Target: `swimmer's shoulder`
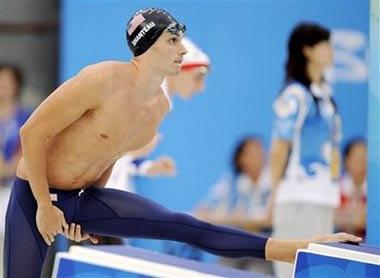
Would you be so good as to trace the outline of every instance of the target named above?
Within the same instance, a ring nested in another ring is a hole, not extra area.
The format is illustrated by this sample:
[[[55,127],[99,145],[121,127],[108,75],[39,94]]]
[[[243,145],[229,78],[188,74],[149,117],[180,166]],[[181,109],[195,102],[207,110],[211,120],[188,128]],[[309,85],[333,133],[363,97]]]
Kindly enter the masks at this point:
[[[90,79],[100,84],[114,86],[116,81],[121,81],[124,83],[134,80],[135,71],[133,65],[130,63],[115,61],[105,61],[89,65],[81,69],[81,71],[77,74],[76,79]]]
[[[107,77],[107,78],[113,75],[121,68],[122,64],[127,64],[115,61],[102,61],[104,62],[94,63],[96,64],[91,64],[81,69],[82,70],[78,73],[79,77],[81,75],[85,75],[89,76],[94,75],[98,76],[100,78],[104,77],[103,78]]]
[[[88,91],[91,95],[91,96],[103,101],[111,95],[116,94],[123,92],[124,95],[128,94],[133,91],[133,89],[135,82],[136,71],[133,65],[129,63],[114,61],[106,61],[95,64],[89,65],[84,68],[79,72],[75,78],[77,80],[80,82],[86,80],[84,83],[89,84],[89,90],[82,90],[83,92]]]
[[[132,63],[116,61],[106,61],[91,65],[83,69],[85,70],[94,72],[98,73],[109,80],[113,82],[117,80],[119,80],[125,82],[133,81],[136,74],[136,72],[135,68]]]
[[[108,78],[121,73],[122,72],[132,72],[132,67],[131,63],[122,62],[116,61],[105,61],[97,63],[88,65],[82,68],[78,74],[79,75],[97,75],[100,77],[106,77]]]

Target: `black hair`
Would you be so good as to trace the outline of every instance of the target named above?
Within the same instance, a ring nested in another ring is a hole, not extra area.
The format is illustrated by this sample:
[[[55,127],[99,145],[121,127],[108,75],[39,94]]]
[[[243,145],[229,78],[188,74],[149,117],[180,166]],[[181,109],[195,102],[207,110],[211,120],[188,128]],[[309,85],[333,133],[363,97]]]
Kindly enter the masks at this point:
[[[317,112],[319,115],[319,104],[320,99],[310,92],[310,87],[312,82],[310,78],[307,73],[307,58],[305,57],[303,49],[306,46],[312,47],[319,43],[323,41],[329,41],[330,37],[330,31],[326,28],[322,26],[315,23],[300,23],[295,27],[291,33],[288,43],[288,54],[286,63],[285,68],[286,72],[285,83],[289,83],[293,81],[298,81],[306,87],[310,93],[317,108]],[[333,105],[336,111],[336,105],[335,101],[331,97],[331,101]]]
[[[10,70],[15,79],[17,84],[16,97],[17,98],[21,97],[20,96],[21,87],[23,86],[24,82],[24,77],[21,68],[13,64],[9,63],[1,63],[0,66],[0,71],[6,70]]]
[[[240,157],[244,151],[244,150],[246,146],[249,142],[256,142],[262,144],[262,140],[260,136],[252,135],[248,136],[246,136],[241,139],[236,146],[232,157],[232,164],[233,172],[235,176],[239,175],[243,170],[239,162]]]

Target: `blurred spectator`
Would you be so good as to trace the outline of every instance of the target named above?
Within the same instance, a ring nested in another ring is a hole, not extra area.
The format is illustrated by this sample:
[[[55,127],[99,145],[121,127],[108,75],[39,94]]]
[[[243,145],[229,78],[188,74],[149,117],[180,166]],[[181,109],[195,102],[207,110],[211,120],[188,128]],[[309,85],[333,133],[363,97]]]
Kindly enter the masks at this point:
[[[23,76],[21,71],[17,66],[9,64],[0,64],[0,101],[1,105],[0,114],[0,142],[1,146],[0,169],[0,215],[1,219],[0,224],[0,271],[2,268],[2,262],[4,233],[5,215],[6,208],[10,194],[12,180],[15,175],[17,163],[20,158],[21,154],[19,135],[19,130],[30,115],[30,110],[21,107],[20,102],[21,90],[23,83]]]
[[[244,228],[249,228],[255,231],[259,231],[268,226],[267,219],[267,203],[271,188],[267,169],[265,166],[265,153],[260,139],[256,137],[246,137],[239,142],[234,151],[232,162],[234,172],[233,176],[226,174],[212,187],[206,197],[197,208],[196,213],[204,219],[219,223],[230,224]]]
[[[21,154],[20,144],[18,132],[21,127],[30,115],[30,110],[23,108],[20,104],[21,88],[23,84],[23,77],[19,68],[12,65],[2,64],[0,67],[0,92],[1,108],[0,113],[1,141],[1,185],[8,184],[15,174],[16,166]]]
[[[234,172],[234,176],[225,175],[216,185],[212,187],[208,195],[205,199],[199,206],[196,211],[197,216],[203,219],[214,223],[231,225],[257,232],[266,233],[271,224],[267,221],[268,207],[268,201],[270,194],[271,186],[269,182],[270,178],[265,163],[265,152],[261,140],[256,137],[245,137],[236,147],[233,155],[232,164]],[[246,259],[235,260],[223,258],[220,263],[233,267],[272,275],[271,264],[262,260]]]
[[[361,138],[357,138],[349,141],[344,149],[343,158],[345,170],[340,180],[340,184],[341,202],[340,206],[336,211],[335,222],[338,230],[352,233],[359,236],[365,236],[366,216],[367,182],[366,183],[367,162],[367,151],[366,142]]]
[[[309,23],[301,23],[292,31],[288,44],[285,85],[276,99],[273,106],[275,115],[273,127],[273,139],[271,153],[271,172],[273,188],[271,203],[273,210],[273,221],[274,237],[286,239],[310,238],[319,234],[331,234],[334,230],[334,209],[339,203],[339,193],[337,183],[340,171],[340,163],[339,144],[341,136],[341,124],[336,105],[332,97],[332,92],[323,75],[326,69],[333,64],[333,52],[330,40],[330,31],[320,25]],[[293,265],[284,263],[275,263],[275,273],[277,277],[292,277]]]

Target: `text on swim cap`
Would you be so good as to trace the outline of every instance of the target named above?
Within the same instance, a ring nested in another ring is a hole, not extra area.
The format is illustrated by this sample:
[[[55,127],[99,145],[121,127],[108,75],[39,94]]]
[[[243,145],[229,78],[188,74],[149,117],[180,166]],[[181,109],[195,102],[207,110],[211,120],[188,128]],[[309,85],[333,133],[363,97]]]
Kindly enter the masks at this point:
[[[155,23],[153,22],[149,22],[144,28],[140,30],[140,31],[132,41],[132,45],[134,46],[138,43],[140,39],[144,37],[147,32],[153,27],[155,26]]]

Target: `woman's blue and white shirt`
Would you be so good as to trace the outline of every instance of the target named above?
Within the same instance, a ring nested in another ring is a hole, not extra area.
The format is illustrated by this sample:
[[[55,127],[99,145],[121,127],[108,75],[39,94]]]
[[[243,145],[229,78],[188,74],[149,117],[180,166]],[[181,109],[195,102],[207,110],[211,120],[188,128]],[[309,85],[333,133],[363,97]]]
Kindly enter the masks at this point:
[[[338,146],[341,139],[341,120],[333,103],[331,97],[331,88],[326,84],[319,86],[312,84],[310,90],[300,83],[296,82],[292,82],[286,86],[276,99],[273,105],[275,117],[272,136],[274,140],[279,139],[291,142],[291,148],[286,169],[282,180],[279,185],[278,192],[276,198],[277,203],[302,202],[331,206],[337,206],[339,203],[339,198],[337,182],[333,181],[331,173],[331,168],[332,149]],[[313,99],[312,94],[319,99],[318,104],[319,108]]]

